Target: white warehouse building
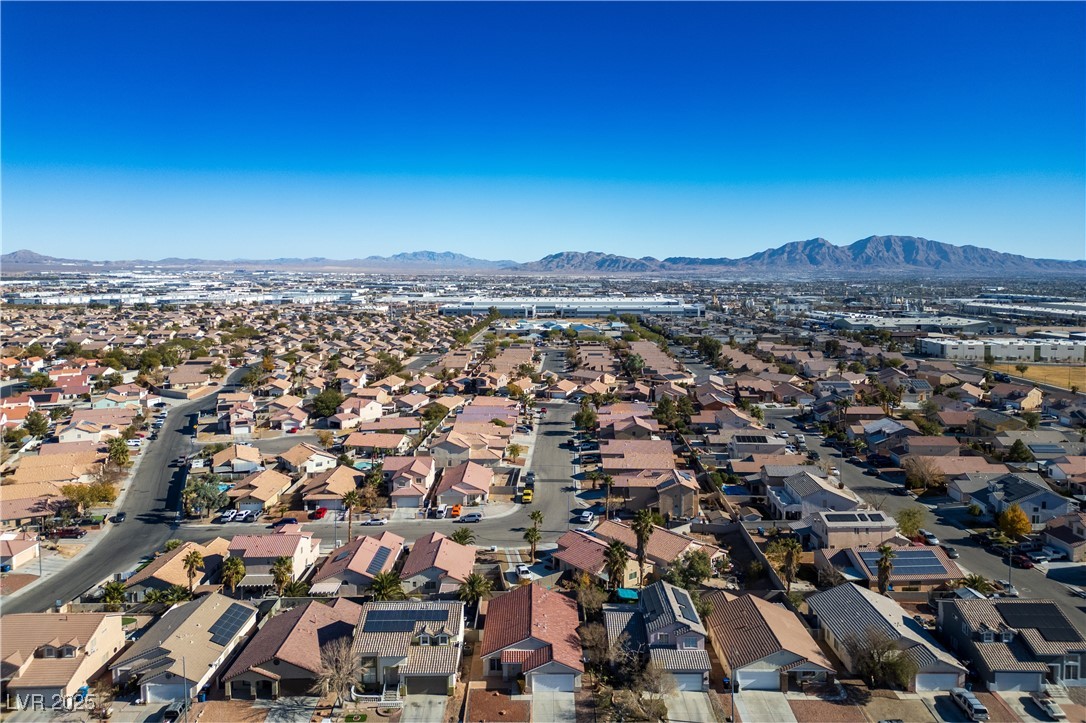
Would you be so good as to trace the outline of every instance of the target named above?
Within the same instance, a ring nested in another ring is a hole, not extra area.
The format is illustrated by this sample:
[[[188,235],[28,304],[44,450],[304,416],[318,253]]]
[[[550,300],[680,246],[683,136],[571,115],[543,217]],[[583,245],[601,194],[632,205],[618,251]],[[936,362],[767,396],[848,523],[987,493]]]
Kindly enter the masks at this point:
[[[1086,362],[1086,341],[1074,340],[1057,340],[1017,339],[1013,338],[964,340],[953,338],[928,337],[916,339],[917,353],[925,356],[958,361],[983,362],[988,355],[997,361],[1022,362],[1078,363]]]
[[[705,313],[703,304],[687,303],[679,298],[658,296],[646,297],[489,297],[471,296],[440,306],[440,313],[446,315],[486,315],[492,306],[503,316],[525,318],[550,317],[601,317],[624,314],[647,315],[657,314],[699,317]]]

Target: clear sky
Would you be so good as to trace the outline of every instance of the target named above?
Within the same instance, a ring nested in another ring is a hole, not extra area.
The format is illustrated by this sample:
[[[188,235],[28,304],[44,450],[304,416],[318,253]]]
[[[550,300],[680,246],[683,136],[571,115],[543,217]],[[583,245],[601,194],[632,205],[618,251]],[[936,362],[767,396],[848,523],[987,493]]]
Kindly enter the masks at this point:
[[[841,245],[872,234],[912,235],[1050,258],[1086,257],[1086,6],[1082,3],[694,3],[686,4],[2,3],[3,247],[76,258],[361,256],[427,249],[525,261],[563,250],[596,250],[635,256],[742,256],[783,243],[821,236]]]

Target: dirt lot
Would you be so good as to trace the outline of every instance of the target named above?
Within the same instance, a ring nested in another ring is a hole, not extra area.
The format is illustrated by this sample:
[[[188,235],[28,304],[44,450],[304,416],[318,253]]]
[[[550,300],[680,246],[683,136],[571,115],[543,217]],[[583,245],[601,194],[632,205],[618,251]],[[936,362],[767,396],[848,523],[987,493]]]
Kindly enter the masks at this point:
[[[862,709],[848,701],[837,702],[825,701],[812,698],[807,700],[788,700],[789,704],[798,721],[806,722],[815,721],[822,723],[868,723]]]
[[[1006,373],[1015,376],[1020,376],[1038,382],[1066,388],[1075,385],[1082,389],[1086,388],[1086,366],[1054,365],[1045,366],[1030,364],[1024,375],[1018,372],[1014,364],[995,364],[990,367],[993,371]]]
[[[937,720],[923,702],[915,699],[901,700],[896,698],[878,697],[873,697],[861,707],[868,720],[874,721],[899,719],[911,723],[935,723]]]
[[[196,720],[219,721],[230,721],[234,723],[263,723],[267,715],[267,709],[253,707],[249,701],[237,700],[228,701],[224,700],[212,700],[205,703],[194,703],[191,713]]]
[[[0,578],[0,595],[4,595],[12,593],[18,590],[37,579],[36,575],[17,573],[9,573]]]

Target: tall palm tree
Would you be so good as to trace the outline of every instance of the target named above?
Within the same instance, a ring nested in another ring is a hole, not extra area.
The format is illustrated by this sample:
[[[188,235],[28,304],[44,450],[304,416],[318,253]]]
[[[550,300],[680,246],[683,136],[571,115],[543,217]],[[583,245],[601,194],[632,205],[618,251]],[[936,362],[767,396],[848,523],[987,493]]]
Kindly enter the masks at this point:
[[[799,563],[802,552],[802,547],[798,540],[791,538],[774,540],[766,549],[767,556],[774,560],[786,583],[786,592],[790,593],[791,585],[798,571]]]
[[[484,576],[477,573],[471,573],[460,586],[458,593],[459,599],[469,605],[473,605],[488,597],[492,590],[492,584],[490,580]]]
[[[236,587],[245,578],[246,572],[243,558],[231,556],[226,558],[223,562],[221,574],[222,582],[230,588],[231,593],[236,592]]]
[[[370,592],[375,601],[404,600],[406,597],[400,578],[395,572],[389,571],[377,573],[372,579],[370,587]]]
[[[475,533],[468,527],[458,527],[449,537],[450,540],[462,545],[472,545],[475,543],[476,539]]]
[[[203,568],[203,559],[202,555],[199,551],[194,549],[187,553],[183,561],[183,565],[188,579],[189,593],[192,594],[193,590],[194,579],[197,571]]]
[[[883,545],[876,549],[880,554],[877,564],[877,583],[880,594],[886,595],[894,568],[893,561],[897,554],[890,545]]]
[[[532,521],[534,527],[539,528],[542,524],[544,519],[544,515],[543,511],[539,509],[534,509],[530,514],[530,518]]]
[[[343,494],[341,500],[343,506],[347,513],[347,520],[348,532],[347,539],[352,540],[353,510],[362,505],[362,497],[357,489],[352,489]]]
[[[605,488],[605,520],[609,520],[611,507],[611,496],[612,486],[614,481],[611,475],[608,474],[603,476],[602,480],[603,480]]]
[[[103,587],[103,593],[102,601],[106,606],[107,611],[114,612],[118,611],[126,601],[126,588],[125,583],[118,581],[113,581],[106,583]]]
[[[273,578],[273,582],[278,596],[282,597],[284,590],[289,583],[293,581],[293,560],[289,557],[281,556],[276,559],[272,566],[271,571]]]
[[[644,584],[644,569],[647,544],[654,530],[655,517],[649,509],[640,509],[635,515],[631,528],[636,537],[636,550],[639,568],[639,579],[642,587]]]
[[[624,544],[618,540],[613,540],[608,546],[605,552],[605,566],[611,586],[615,589],[622,586],[625,575],[626,566],[628,561],[628,552]]]
[[[529,543],[531,552],[531,559],[533,563],[536,561],[536,552],[538,543],[541,541],[542,537],[538,528],[533,526],[525,531],[523,537],[524,540]]]

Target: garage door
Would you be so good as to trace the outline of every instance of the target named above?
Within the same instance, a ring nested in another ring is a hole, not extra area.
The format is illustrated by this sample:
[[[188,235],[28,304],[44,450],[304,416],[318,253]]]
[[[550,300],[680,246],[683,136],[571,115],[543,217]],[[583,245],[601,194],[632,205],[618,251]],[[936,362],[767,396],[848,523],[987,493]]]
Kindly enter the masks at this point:
[[[683,691],[700,691],[704,690],[703,675],[699,673],[680,673],[674,675],[678,690]]]
[[[405,678],[405,682],[408,694],[414,693],[421,694],[448,695],[448,678],[445,676],[413,676]]]
[[[916,689],[918,692],[923,691],[938,691],[947,690],[958,686],[958,676],[954,674],[917,674],[916,679]]]
[[[1040,691],[1043,685],[1042,680],[1043,674],[1037,673],[997,673],[994,678],[994,684],[990,689],[1000,691]]]
[[[781,688],[779,671],[775,669],[769,670],[741,670],[737,679],[741,690],[752,690],[779,691]]]
[[[575,676],[571,674],[540,674],[533,675],[531,683],[533,692],[575,692]]]

